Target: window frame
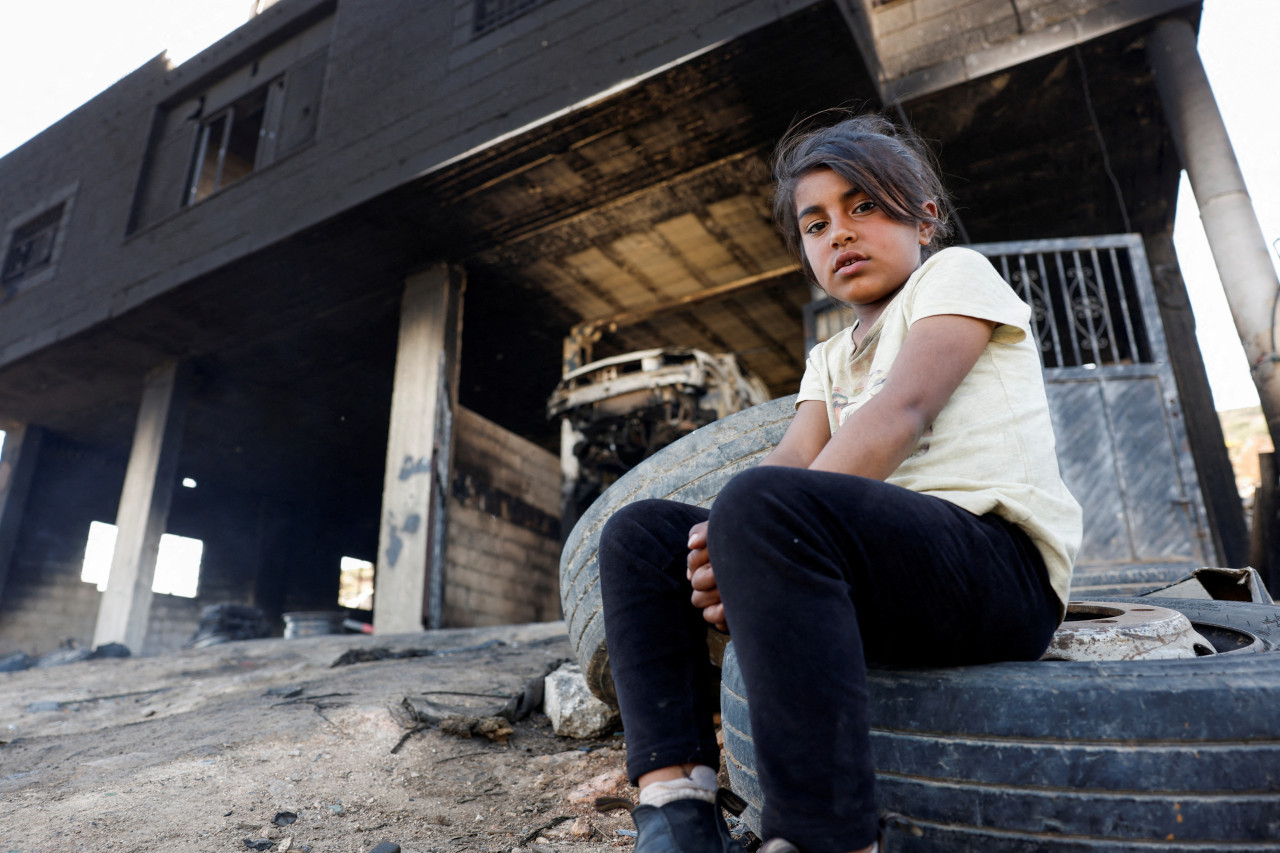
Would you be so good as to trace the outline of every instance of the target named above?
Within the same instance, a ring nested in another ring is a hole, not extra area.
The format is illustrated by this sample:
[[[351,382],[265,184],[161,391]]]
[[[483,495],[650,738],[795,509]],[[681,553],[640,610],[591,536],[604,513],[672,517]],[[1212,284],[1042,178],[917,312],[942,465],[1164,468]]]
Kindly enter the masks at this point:
[[[78,184],[77,182],[49,196],[10,219],[3,233],[3,252],[0,256],[0,292],[5,299],[53,278],[62,254]],[[47,258],[36,264],[25,264],[18,272],[10,272],[11,259],[19,246],[19,241],[29,242],[52,229]],[[23,230],[33,226],[46,216],[54,220],[28,235],[22,235]]]
[[[276,141],[279,136],[284,101],[287,94],[287,71],[245,92],[221,108],[200,119],[196,134],[194,150],[188,168],[181,207],[189,207],[218,194],[230,186],[271,164],[276,158]],[[261,112],[262,116],[253,153],[253,161],[246,172],[224,181],[227,154],[232,141],[236,123],[245,104],[253,104],[260,96],[262,100]],[[211,188],[201,194],[201,183],[213,129],[220,121],[222,126]]]

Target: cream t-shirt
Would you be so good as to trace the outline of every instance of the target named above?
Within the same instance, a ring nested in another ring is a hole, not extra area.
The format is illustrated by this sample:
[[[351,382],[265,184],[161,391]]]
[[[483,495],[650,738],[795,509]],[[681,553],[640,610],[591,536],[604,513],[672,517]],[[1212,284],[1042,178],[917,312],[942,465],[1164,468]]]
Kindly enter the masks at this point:
[[[826,404],[832,434],[882,387],[912,323],[924,317],[955,313],[998,323],[977,362],[924,433],[912,454],[886,479],[889,483],[942,498],[978,515],[994,513],[1025,530],[1043,556],[1051,583],[1065,612],[1073,563],[1082,539],[1082,512],[1060,477],[1040,359],[1029,324],[1030,310],[980,252],[958,247],[940,251],[921,265],[887,306],[856,349],[850,327],[811,350],[797,401],[819,400]]]

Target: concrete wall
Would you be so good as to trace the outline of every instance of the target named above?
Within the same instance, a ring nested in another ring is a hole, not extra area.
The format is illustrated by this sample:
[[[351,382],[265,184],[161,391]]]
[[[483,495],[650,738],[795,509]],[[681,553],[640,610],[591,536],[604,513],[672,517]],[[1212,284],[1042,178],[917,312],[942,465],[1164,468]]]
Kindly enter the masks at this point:
[[[0,228],[12,229],[70,188],[72,205],[54,275],[34,287],[0,296],[0,365],[136,306],[182,283],[333,216],[464,153],[644,73],[810,5],[811,0],[727,0],[690,4],[673,0],[631,5],[580,0],[549,0],[511,22],[475,39],[471,36],[473,0],[438,3],[395,0],[282,0],[206,51],[173,70],[159,57],[0,161]],[[227,82],[250,72],[257,61],[332,14],[322,28],[329,39],[318,128],[313,142],[205,200],[163,217],[137,216],[150,196],[174,197],[151,180],[183,181],[179,175],[150,173],[147,156],[186,116],[178,107],[227,97]],[[142,225],[129,233],[131,219]]]
[[[445,626],[483,625],[555,620],[560,617],[558,597],[560,469],[558,457],[468,410],[459,408],[455,423],[454,480],[448,514],[444,607]]]
[[[892,80],[922,69],[966,56],[1054,26],[1103,7],[1124,5],[1115,0],[942,0],[891,0],[872,9],[872,26],[880,62],[887,78]]]

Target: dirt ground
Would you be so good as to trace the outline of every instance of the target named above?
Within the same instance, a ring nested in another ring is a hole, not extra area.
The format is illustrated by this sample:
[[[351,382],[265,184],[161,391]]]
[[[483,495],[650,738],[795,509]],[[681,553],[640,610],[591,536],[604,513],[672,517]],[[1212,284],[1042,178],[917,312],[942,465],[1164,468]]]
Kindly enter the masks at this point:
[[[634,840],[616,831],[632,827],[626,811],[601,816],[590,806],[596,795],[635,796],[624,779],[621,735],[586,741],[557,737],[541,711],[516,724],[505,744],[428,729],[412,734],[393,752],[407,732],[389,709],[407,698],[475,711],[499,705],[572,654],[562,622],[385,637],[339,636],[235,642],[149,658],[103,659],[0,675],[0,853],[69,853],[73,851],[192,851],[219,853],[251,850],[369,853],[381,844],[399,845],[402,851],[583,851],[630,847]],[[433,651],[425,656],[331,666],[345,651],[376,649]],[[279,812],[295,813],[297,821],[281,826],[272,824]]]

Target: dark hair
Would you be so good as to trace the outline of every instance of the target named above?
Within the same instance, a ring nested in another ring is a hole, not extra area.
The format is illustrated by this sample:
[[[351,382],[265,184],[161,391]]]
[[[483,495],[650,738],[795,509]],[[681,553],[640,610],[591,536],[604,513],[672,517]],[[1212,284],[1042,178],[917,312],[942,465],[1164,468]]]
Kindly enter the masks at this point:
[[[790,251],[811,278],[813,274],[801,248],[795,205],[796,188],[800,179],[816,169],[829,168],[866,194],[892,219],[911,224],[927,222],[935,229],[929,245],[922,249],[925,258],[951,233],[948,217],[949,202],[931,154],[920,139],[912,131],[900,128],[881,116],[868,114],[847,118],[834,125],[813,129],[793,128],[779,144],[773,159],[773,173],[775,186],[774,217]],[[930,200],[936,203],[938,214],[931,218],[922,206]]]

